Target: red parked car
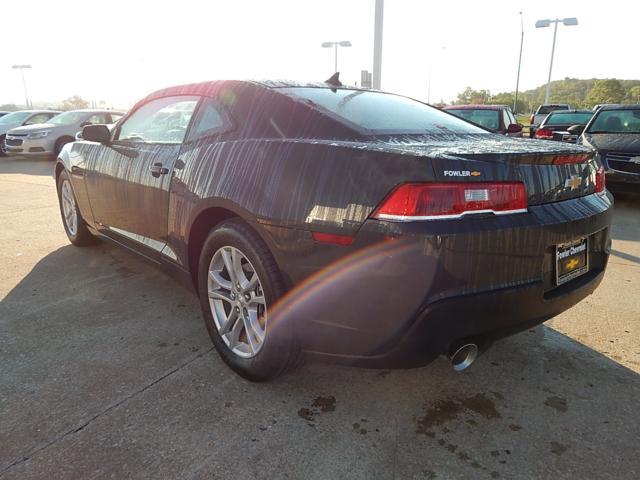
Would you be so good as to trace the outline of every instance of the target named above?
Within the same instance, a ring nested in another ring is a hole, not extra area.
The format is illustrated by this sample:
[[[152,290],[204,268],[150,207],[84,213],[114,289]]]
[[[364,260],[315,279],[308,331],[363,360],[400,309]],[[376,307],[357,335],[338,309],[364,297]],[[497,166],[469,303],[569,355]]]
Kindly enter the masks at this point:
[[[509,107],[502,105],[455,105],[445,107],[442,109],[469,122],[486,129],[492,132],[517,137],[522,137],[522,125],[518,124],[517,120]]]

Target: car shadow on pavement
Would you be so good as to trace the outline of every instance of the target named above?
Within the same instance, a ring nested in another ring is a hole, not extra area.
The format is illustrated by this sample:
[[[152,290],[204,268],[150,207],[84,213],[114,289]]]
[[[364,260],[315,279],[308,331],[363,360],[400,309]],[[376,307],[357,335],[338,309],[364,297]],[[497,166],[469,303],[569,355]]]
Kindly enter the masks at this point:
[[[46,158],[36,159],[28,159],[20,157],[0,157],[0,174],[17,174],[41,176],[52,176],[55,163],[51,160]]]
[[[403,371],[369,370],[311,363],[274,382],[258,384],[246,382],[230,371],[211,348],[196,298],[162,273],[128,253],[103,243],[89,248],[62,247],[41,259],[0,304],[0,478],[100,477],[195,478],[421,478],[635,478],[640,469],[637,450],[640,380],[636,372],[548,327],[541,326],[497,343],[466,372],[456,374],[443,358],[424,368]]]

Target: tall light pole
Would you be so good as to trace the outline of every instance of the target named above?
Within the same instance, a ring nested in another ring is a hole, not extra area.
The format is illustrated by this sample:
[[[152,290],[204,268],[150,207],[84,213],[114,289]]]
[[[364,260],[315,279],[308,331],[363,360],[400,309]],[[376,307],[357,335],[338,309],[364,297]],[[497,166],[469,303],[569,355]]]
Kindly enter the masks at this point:
[[[523,46],[524,32],[522,11],[519,12],[521,23],[521,37],[519,57],[517,75],[514,103],[513,112],[517,114],[517,104],[519,88],[519,84],[521,65]]]
[[[372,75],[373,89],[381,89],[381,74],[382,52],[383,26],[384,4],[384,0],[375,0],[374,32],[373,70]]]
[[[322,48],[334,48],[334,73],[338,71],[338,47],[351,47],[352,45],[350,41],[337,41],[335,42],[323,42],[321,45]]]
[[[549,104],[550,89],[550,85],[553,63],[556,40],[558,23],[561,23],[566,26],[574,26],[578,25],[577,18],[573,17],[568,18],[560,19],[549,20],[551,19],[538,20],[535,25],[536,28],[544,28],[549,27],[552,22],[554,25],[554,32],[550,64],[548,80],[546,87],[545,100],[545,104]]]
[[[24,74],[24,69],[30,69],[33,67],[30,65],[14,65],[13,64],[12,69],[18,69],[21,71],[21,75],[23,84],[24,92],[25,96],[26,108],[29,108],[30,106],[26,85]]]

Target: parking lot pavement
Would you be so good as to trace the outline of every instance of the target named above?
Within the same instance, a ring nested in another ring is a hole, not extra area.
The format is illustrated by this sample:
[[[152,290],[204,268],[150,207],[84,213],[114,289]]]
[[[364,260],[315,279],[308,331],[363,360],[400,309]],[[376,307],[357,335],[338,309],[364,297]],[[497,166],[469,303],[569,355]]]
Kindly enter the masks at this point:
[[[68,244],[60,221],[50,162],[0,159],[0,299],[0,479],[64,478],[303,478],[307,479],[584,478],[640,479],[637,440],[640,436],[640,199],[616,199],[613,252],[606,278],[593,296],[545,325],[501,341],[462,374],[455,374],[444,359],[423,368],[405,371],[367,370],[316,364],[308,365],[273,383],[250,384],[231,373],[212,350],[194,296],[139,259],[105,243],[81,250]]]

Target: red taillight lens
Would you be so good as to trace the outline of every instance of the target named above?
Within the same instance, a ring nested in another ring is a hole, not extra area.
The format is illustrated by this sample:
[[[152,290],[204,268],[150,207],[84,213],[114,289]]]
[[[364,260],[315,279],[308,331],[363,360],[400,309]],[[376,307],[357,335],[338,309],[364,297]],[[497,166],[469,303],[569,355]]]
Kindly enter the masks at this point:
[[[581,154],[575,155],[558,155],[554,157],[552,162],[554,165],[569,164],[578,164],[587,162],[591,158],[591,154]]]
[[[605,171],[603,166],[600,166],[596,173],[596,192],[602,192],[604,191],[606,187],[605,182]]]
[[[376,210],[372,216],[377,219],[403,221],[454,218],[470,213],[493,213],[498,214],[526,212],[527,205],[526,190],[524,184],[519,182],[478,182],[451,183],[409,183],[401,185],[391,192],[388,196]]]
[[[553,132],[550,130],[542,128],[543,129],[540,129],[536,130],[535,137],[538,138],[548,139],[553,138]]]

